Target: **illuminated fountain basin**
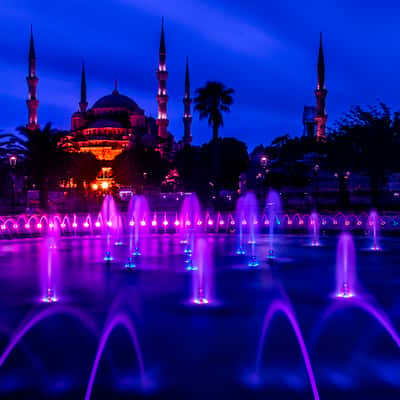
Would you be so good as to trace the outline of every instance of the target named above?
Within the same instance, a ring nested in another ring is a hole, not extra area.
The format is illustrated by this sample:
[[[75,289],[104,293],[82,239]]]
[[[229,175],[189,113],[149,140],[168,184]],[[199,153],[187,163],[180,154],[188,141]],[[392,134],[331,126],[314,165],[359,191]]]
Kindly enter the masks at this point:
[[[102,237],[69,237],[59,240],[57,246],[57,277],[56,294],[59,301],[55,304],[42,304],[41,262],[45,260],[45,240],[39,239],[0,241],[0,352],[4,352],[11,340],[1,328],[4,324],[13,333],[29,325],[33,318],[40,319],[8,355],[0,369],[0,398],[36,398],[47,399],[84,398],[96,358],[100,359],[91,388],[92,399],[128,398],[205,399],[313,398],[313,391],[299,342],[294,329],[295,320],[288,321],[280,303],[276,303],[282,286],[290,296],[291,308],[286,310],[289,315],[295,315],[309,358],[320,398],[352,398],[373,399],[398,397],[399,386],[395,378],[400,355],[394,340],[398,317],[396,310],[386,304],[396,304],[397,288],[392,282],[398,278],[392,267],[397,258],[395,251],[399,245],[399,239],[383,237],[381,245],[387,250],[377,257],[367,252],[358,253],[357,262],[362,283],[376,299],[392,324],[391,335],[368,312],[352,307],[354,301],[361,301],[358,295],[348,302],[335,299],[334,304],[346,311],[335,314],[321,333],[316,347],[310,349],[312,333],[330,300],[329,296],[334,285],[337,237],[324,237],[324,245],[316,253],[313,248],[299,245],[309,239],[307,232],[302,236],[276,234],[275,239],[279,246],[279,256],[294,261],[267,269],[249,270],[246,258],[236,257],[237,236],[224,234],[199,234],[210,254],[213,271],[212,285],[220,305],[213,308],[213,295],[209,305],[182,306],[188,298],[194,299],[192,285],[193,271],[185,271],[181,235],[145,234],[141,237],[141,255],[134,270],[127,272],[124,267],[129,253],[129,231],[122,238],[123,245],[113,247],[113,261],[109,268],[104,268],[104,242]],[[255,367],[257,349],[268,308],[273,317],[264,342],[258,370],[259,384],[251,386],[243,383],[243,376]],[[361,334],[372,327],[376,332],[372,342],[366,341],[361,354],[354,353]],[[269,237],[261,232],[256,242],[261,254],[266,254]],[[354,236],[355,248],[365,248],[369,242],[368,236]],[[110,308],[116,296],[122,297],[114,314],[117,319],[110,323]],[[144,384],[149,381],[153,384],[151,392]],[[138,361],[137,350],[139,346],[142,362]],[[110,333],[107,342],[99,343]],[[138,346],[131,342],[136,337]],[[387,325],[385,316],[381,321]]]

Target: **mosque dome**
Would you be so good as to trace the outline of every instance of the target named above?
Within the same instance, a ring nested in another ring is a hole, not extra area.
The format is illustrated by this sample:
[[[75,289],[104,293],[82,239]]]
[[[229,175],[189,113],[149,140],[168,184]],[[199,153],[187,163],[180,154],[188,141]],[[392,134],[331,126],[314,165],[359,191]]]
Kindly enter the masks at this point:
[[[127,96],[121,94],[115,89],[112,94],[104,96],[95,102],[91,110],[102,109],[125,109],[135,113],[143,113],[143,111],[132,99]]]

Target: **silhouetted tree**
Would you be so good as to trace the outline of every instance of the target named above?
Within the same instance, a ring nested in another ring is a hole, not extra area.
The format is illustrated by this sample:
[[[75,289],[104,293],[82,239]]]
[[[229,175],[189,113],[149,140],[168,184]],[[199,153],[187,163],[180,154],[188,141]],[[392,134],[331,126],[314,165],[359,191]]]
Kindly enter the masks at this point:
[[[123,152],[114,159],[112,163],[112,167],[116,180],[123,185],[133,185],[139,188],[145,185],[155,185],[160,186],[162,181],[168,172],[169,168],[169,162],[161,157],[160,153],[154,149],[145,147],[139,144]]]
[[[30,180],[38,189],[40,193],[40,206],[43,210],[48,208],[48,191],[49,187],[57,185],[60,177],[64,176],[67,169],[70,158],[69,154],[64,152],[58,145],[63,133],[52,128],[50,123],[47,123],[43,129],[30,130],[25,127],[18,128],[18,134],[4,134],[0,135],[0,146],[3,155],[17,155],[19,162],[23,163],[26,173]]]
[[[233,103],[233,99],[234,89],[228,88],[222,83],[213,81],[208,81],[205,86],[197,89],[196,92],[196,96],[194,99],[194,110],[199,112],[200,119],[207,119],[210,126],[212,126],[213,132],[213,140],[218,139],[218,132],[220,127],[223,126],[223,112],[230,112],[230,107]]]
[[[399,170],[400,166],[398,155],[400,148],[400,122],[399,113],[393,113],[387,105],[382,102],[377,105],[364,108],[357,106],[352,107],[349,113],[345,114],[344,118],[338,123],[337,127],[330,140],[329,149],[329,160],[334,164],[340,164],[341,169],[345,164],[347,168],[366,173],[370,179],[371,196],[373,205],[377,205],[380,186],[385,183],[386,171],[390,171]]]

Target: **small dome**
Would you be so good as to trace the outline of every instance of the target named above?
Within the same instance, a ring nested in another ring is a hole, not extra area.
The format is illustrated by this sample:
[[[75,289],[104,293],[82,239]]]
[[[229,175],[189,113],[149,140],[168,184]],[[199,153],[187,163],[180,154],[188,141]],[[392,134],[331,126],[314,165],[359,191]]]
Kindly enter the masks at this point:
[[[115,89],[111,95],[107,95],[101,98],[93,105],[92,109],[122,108],[131,111],[139,113],[143,113],[143,110],[130,98],[126,96],[121,94]]]

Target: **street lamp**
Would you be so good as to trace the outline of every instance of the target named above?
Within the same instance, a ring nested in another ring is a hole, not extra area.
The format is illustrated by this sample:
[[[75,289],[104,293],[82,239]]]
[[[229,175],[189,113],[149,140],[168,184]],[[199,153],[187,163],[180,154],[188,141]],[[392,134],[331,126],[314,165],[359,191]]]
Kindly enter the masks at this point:
[[[17,157],[13,155],[9,157],[9,163],[11,167],[15,167],[16,166],[17,158]]]

